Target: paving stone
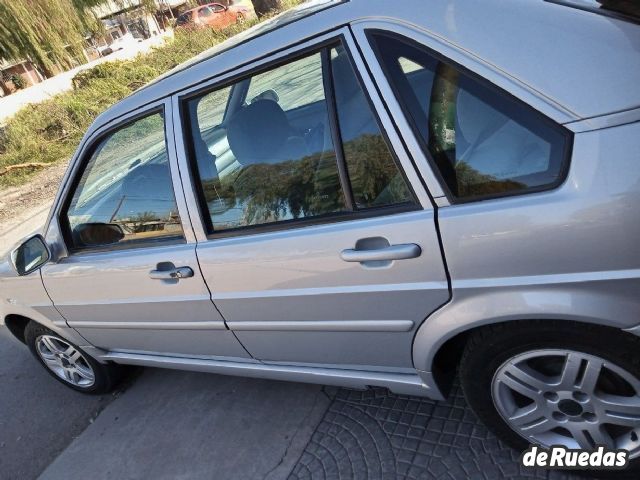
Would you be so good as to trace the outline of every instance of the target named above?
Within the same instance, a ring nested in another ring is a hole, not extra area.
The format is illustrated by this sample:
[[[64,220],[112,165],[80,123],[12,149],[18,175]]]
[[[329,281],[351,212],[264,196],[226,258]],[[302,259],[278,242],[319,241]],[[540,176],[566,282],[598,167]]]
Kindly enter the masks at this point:
[[[466,403],[459,386],[455,385],[449,400],[445,402],[393,394],[384,389],[361,391],[345,389],[331,390],[332,402],[288,480],[378,479],[409,480],[479,479],[483,480],[506,479],[512,480],[531,479],[569,480],[577,477],[561,472],[522,467],[519,462],[520,454],[502,443],[478,420]]]

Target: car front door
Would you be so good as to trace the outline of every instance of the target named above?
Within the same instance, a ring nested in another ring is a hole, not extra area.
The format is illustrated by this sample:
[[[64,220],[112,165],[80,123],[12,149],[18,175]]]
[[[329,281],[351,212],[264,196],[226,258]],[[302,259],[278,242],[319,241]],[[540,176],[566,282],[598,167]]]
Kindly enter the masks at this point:
[[[412,369],[411,343],[418,325],[449,298],[448,284],[436,230],[433,207],[388,117],[374,112],[381,99],[364,93],[373,90],[369,79],[361,79],[356,67],[360,61],[347,50],[348,31],[343,36],[318,39],[319,47],[307,44],[267,60],[267,67],[255,66],[251,73],[235,81],[217,81],[204,94],[201,87],[174,100],[189,125],[185,125],[185,157],[180,159],[184,171],[183,180],[196,188],[186,191],[188,204],[197,205],[201,215],[193,215],[201,267],[215,303],[230,328],[253,356],[264,361],[400,371]]]
[[[194,239],[184,205],[184,198],[176,173],[175,149],[172,138],[170,102],[161,102],[145,112],[105,128],[87,143],[57,205],[52,224],[60,233],[68,254],[41,269],[44,284],[56,307],[67,322],[95,346],[107,350],[186,355],[246,357],[246,352],[227,329],[222,318],[213,305],[197,262]]]

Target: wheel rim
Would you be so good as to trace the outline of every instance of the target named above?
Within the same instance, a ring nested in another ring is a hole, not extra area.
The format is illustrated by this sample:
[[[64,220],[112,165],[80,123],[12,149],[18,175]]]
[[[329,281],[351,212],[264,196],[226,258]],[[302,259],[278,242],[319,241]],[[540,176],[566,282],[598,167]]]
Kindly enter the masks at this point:
[[[630,459],[640,455],[640,381],[626,370],[597,356],[570,350],[545,349],[527,352],[513,357],[500,366],[493,377],[491,390],[494,405],[509,427],[528,441],[548,447],[556,445],[591,450],[600,445],[613,449],[624,449],[629,451]]]
[[[46,335],[42,335],[36,338],[36,350],[46,366],[50,370],[58,377],[72,385],[86,388],[92,386],[95,382],[95,374],[90,364],[80,351],[75,347],[69,343],[57,337]]]

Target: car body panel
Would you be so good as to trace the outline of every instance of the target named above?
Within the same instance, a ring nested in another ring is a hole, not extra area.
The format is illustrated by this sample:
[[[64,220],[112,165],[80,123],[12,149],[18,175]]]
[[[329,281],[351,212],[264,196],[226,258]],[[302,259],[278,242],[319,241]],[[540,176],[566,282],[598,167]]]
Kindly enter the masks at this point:
[[[207,355],[246,358],[248,354],[226,327],[223,319],[210,301],[210,294],[199,270],[192,230],[178,171],[173,132],[171,105],[167,99],[120,119],[116,125],[107,125],[97,131],[83,143],[70,167],[73,176],[80,175],[83,168],[82,159],[91,152],[91,146],[114,128],[153,112],[164,110],[166,145],[174,192],[185,240],[170,243],[149,244],[144,247],[118,250],[108,249],[75,253],[68,252],[60,228],[58,219],[64,198],[71,194],[72,182],[63,183],[52,223],[46,236],[55,260],[41,268],[43,280],[57,309],[71,327],[77,330],[92,344],[105,350],[116,348],[135,351],[164,351],[176,354]],[[186,266],[196,273],[193,277],[174,282],[151,279],[148,273],[166,261],[179,267]]]
[[[410,345],[416,329],[426,316],[449,299],[448,285],[436,236],[432,211],[422,211],[326,225],[290,229],[286,231],[212,240],[198,245],[198,256],[204,276],[212,292],[213,301],[247,350],[260,360],[304,363],[412,367]],[[422,248],[422,255],[414,259],[396,261],[388,267],[368,268],[341,260],[340,251],[353,247],[358,239],[383,236],[391,244],[415,243]]]
[[[72,327],[97,348],[136,351],[165,352],[169,354],[194,355],[212,355],[228,357],[248,357],[247,353],[227,329],[222,318],[210,301],[210,295],[199,271],[194,244],[183,244],[141,249],[134,249],[115,252],[72,255],[55,264],[45,265],[42,269],[43,280],[57,309]],[[171,283],[149,278],[149,272],[162,262],[171,262],[177,265],[191,267],[197,274],[192,277]]]
[[[212,299],[234,333],[251,354],[262,361],[325,365],[349,365],[373,370],[383,368],[403,369],[412,367],[410,345],[417,327],[427,315],[449,299],[449,290],[435,227],[433,206],[389,117],[385,115],[383,106],[348,30],[340,29],[264,58],[235,71],[234,75],[256,70],[334,40],[342,41],[349,50],[372,102],[381,114],[380,121],[423,210],[410,213],[390,213],[367,219],[348,219],[328,225],[293,226],[281,232],[251,232],[231,238],[208,237],[201,219],[183,137],[177,133],[178,159],[189,210],[198,243],[197,252],[204,277],[212,293]],[[394,262],[390,267],[367,269],[356,263],[347,263],[340,259],[340,251],[354,247],[359,238],[384,237],[391,244],[418,244],[424,253],[419,258]],[[226,81],[224,75],[174,97],[174,111],[179,112],[182,99]],[[183,119],[174,113],[174,124],[177,128]]]
[[[27,276],[18,276],[9,263],[8,259],[4,258],[0,264],[0,290],[4,293],[0,299],[0,324],[4,324],[7,316],[12,315],[17,315],[28,319],[32,319],[79,345],[83,347],[90,344],[74,330],[68,327],[64,319],[55,308],[43,285],[39,270]]]
[[[628,329],[640,324],[640,258],[638,251],[640,236],[637,207],[640,202],[640,171],[637,165],[637,153],[640,148],[640,122],[613,128],[578,134],[574,136],[573,161],[567,179],[560,188],[547,192],[448,207],[439,210],[439,223],[452,282],[453,297],[451,302],[429,318],[418,332],[413,350],[416,368],[428,370],[438,348],[448,339],[463,331],[485,324],[520,319],[567,319]]]
[[[0,271],[9,298],[0,300],[3,314],[19,314],[42,323],[79,345],[90,343],[68,326],[46,295],[47,290],[67,321],[96,345],[95,357],[105,361],[364,387],[378,384],[399,392],[443,398],[431,371],[439,349],[457,335],[490,323],[536,319],[569,320],[606,325],[640,335],[640,260],[636,252],[640,237],[637,211],[640,183],[637,156],[640,145],[640,29],[630,23],[541,1],[420,1],[316,1],[257,26],[175,69],[100,115],[86,133],[70,165],[47,222],[46,236],[54,261],[42,269],[46,292],[36,273],[22,278]],[[184,97],[324,41],[340,37],[350,51],[381,124],[418,199],[419,210],[226,238],[207,236],[193,188],[179,108]],[[571,163],[566,180],[552,191],[460,204],[449,200],[413,133],[366,39],[367,29],[380,29],[405,35],[496,85],[574,133]],[[103,131],[159,106],[164,107],[173,182],[186,243],[144,250],[113,251],[107,254],[69,255],[56,217],[85,150]],[[419,259],[395,261],[388,269],[369,269],[341,261],[339,252],[370,236],[384,236],[391,243],[415,243],[423,249]],[[159,262],[169,260],[190,265],[197,272],[194,280],[161,287],[145,275]]]

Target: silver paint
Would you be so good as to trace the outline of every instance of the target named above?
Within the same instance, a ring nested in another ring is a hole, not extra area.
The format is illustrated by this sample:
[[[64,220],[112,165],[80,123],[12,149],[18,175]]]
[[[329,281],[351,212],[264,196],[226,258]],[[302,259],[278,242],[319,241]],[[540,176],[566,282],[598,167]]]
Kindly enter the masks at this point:
[[[11,313],[43,324],[99,360],[363,387],[376,384],[398,392],[443,397],[431,373],[434,355],[453,336],[490,323],[536,319],[572,320],[612,326],[640,335],[640,224],[636,210],[640,200],[640,171],[636,162],[640,144],[640,29],[636,25],[540,1],[422,1],[355,0],[326,9],[321,2],[287,15],[298,20],[256,38],[250,37],[288,19],[282,16],[205,54],[115,105],[93,122],[72,159],[44,229],[53,260],[38,273],[18,278],[5,263],[0,265],[0,323]],[[185,151],[179,107],[183,96],[339,35],[343,37],[422,211],[227,238],[208,238],[203,227]],[[576,133],[568,180],[552,191],[466,204],[450,203],[391,91],[364,36],[367,28],[378,28],[406,35],[471,70]],[[170,168],[186,242],[145,249],[68,254],[57,216],[83,156],[101,133],[159,106],[164,109]],[[383,237],[392,245],[416,244],[422,255],[374,269],[341,260],[340,253],[367,237]],[[169,285],[148,276],[159,262],[192,268],[194,276]]]

